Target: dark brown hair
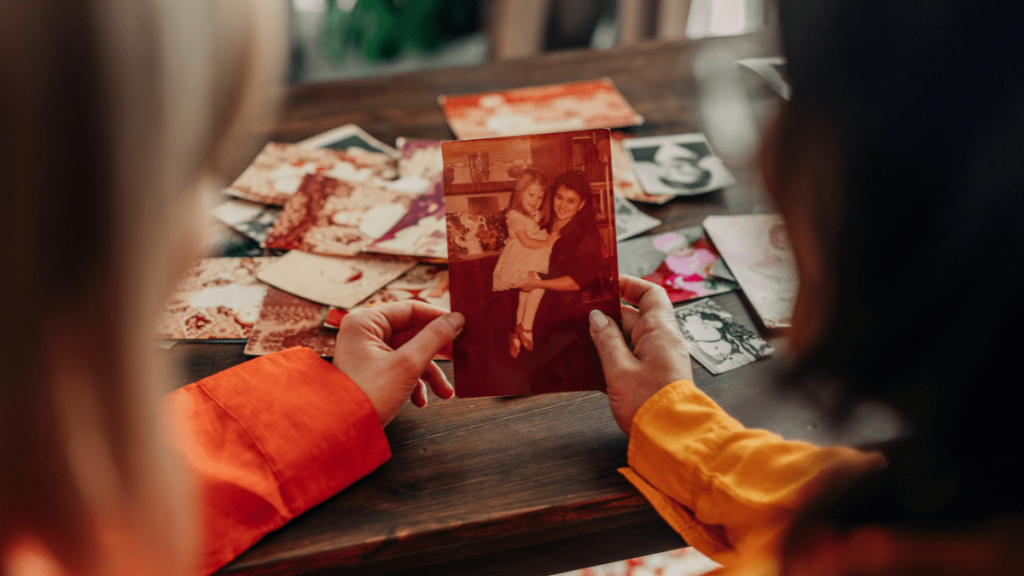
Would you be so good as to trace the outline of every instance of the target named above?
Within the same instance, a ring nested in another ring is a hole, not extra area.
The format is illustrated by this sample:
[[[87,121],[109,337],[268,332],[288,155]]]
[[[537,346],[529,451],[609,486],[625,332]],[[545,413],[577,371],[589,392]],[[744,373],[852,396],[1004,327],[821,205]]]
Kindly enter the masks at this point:
[[[846,482],[809,507],[795,525],[791,546],[823,522],[841,530],[870,523],[917,528],[946,529],[972,525],[1000,517],[1024,516],[1024,493],[1018,484],[1023,465],[1011,448],[1022,436],[1019,404],[1010,400],[1021,378],[1015,376],[1024,342],[1024,267],[1018,266],[1024,252],[1024,40],[1019,28],[1023,7],[1017,2],[781,0],[780,23],[792,94],[766,147],[773,148],[765,167],[784,213],[804,207],[810,211],[825,280],[816,310],[821,328],[797,360],[789,382],[816,396],[823,381],[841,384],[843,394],[827,405],[839,421],[861,399],[881,399],[896,408],[908,422],[904,437],[884,448],[891,465],[868,477]],[[822,185],[815,194],[797,198],[788,194],[794,179],[807,165]]]

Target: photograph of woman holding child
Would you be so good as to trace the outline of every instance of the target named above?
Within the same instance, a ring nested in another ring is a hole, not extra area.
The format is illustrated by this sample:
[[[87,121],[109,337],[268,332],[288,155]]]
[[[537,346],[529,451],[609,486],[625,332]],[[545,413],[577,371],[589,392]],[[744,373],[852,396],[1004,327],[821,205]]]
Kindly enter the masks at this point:
[[[449,250],[453,309],[465,313],[468,319],[466,335],[454,344],[460,396],[513,395],[605,389],[599,358],[589,336],[588,313],[596,309],[616,318],[619,308],[616,272],[615,232],[611,196],[608,158],[609,134],[605,129],[577,132],[444,143],[444,160],[452,178],[446,184],[446,209],[450,220],[460,221],[468,214],[488,206],[487,219],[505,227],[495,231],[501,242],[493,249],[475,253]],[[489,162],[473,176],[471,160],[486,154]]]

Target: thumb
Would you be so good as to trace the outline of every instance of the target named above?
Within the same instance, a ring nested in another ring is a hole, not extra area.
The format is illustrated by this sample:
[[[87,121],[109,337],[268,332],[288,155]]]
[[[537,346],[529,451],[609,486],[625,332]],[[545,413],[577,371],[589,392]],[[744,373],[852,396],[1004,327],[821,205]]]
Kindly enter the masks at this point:
[[[459,311],[439,316],[425,326],[414,336],[399,348],[398,350],[407,355],[414,367],[418,367],[420,372],[440,351],[450,344],[458,336],[465,324],[465,318]]]
[[[635,362],[636,358],[628,347],[620,330],[606,315],[595,309],[590,312],[590,330],[593,341],[599,354],[604,372],[606,376],[631,362]]]

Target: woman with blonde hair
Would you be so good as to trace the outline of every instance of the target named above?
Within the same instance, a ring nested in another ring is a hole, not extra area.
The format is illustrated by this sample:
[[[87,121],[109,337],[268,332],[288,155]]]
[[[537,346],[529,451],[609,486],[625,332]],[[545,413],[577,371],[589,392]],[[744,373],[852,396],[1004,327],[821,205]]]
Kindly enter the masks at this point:
[[[464,319],[427,305],[388,306],[349,316],[341,329],[334,367],[302,348],[257,359],[170,394],[171,369],[151,344],[151,328],[176,279],[198,255],[203,195],[230,181],[260,147],[277,105],[286,49],[286,3],[265,0],[195,2],[111,0],[80,2],[0,1],[0,219],[0,268],[6,272],[0,319],[0,571],[4,574],[180,574],[213,572],[266,533],[375,468],[390,455],[382,429],[409,397],[424,405],[426,382],[443,398],[453,391],[431,358],[457,335]]]

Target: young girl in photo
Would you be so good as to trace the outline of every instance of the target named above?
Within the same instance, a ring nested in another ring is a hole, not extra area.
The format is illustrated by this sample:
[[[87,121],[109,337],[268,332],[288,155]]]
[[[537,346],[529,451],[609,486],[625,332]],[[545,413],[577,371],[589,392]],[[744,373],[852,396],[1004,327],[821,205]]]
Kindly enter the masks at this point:
[[[557,238],[557,234],[550,234],[544,229],[550,218],[547,178],[537,170],[527,169],[518,179],[511,196],[506,218],[509,236],[500,255],[493,274],[493,291],[500,291],[521,287],[531,273],[544,273],[548,271],[551,247]],[[520,291],[519,295],[515,329],[509,336],[510,355],[517,358],[521,346],[532,351],[533,347],[532,329],[537,310],[545,290]]]

